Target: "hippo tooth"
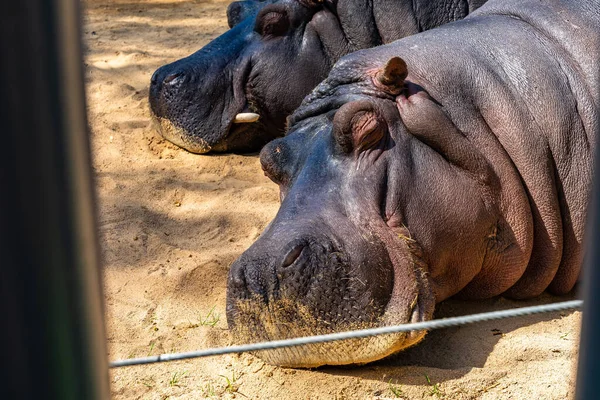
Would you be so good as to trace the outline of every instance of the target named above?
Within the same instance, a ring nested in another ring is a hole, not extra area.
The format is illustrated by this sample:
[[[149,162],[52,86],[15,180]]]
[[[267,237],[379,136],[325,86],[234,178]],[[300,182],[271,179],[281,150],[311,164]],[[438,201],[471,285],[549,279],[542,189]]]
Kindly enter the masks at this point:
[[[260,118],[259,114],[253,113],[240,113],[235,116],[233,123],[251,123],[255,122]]]

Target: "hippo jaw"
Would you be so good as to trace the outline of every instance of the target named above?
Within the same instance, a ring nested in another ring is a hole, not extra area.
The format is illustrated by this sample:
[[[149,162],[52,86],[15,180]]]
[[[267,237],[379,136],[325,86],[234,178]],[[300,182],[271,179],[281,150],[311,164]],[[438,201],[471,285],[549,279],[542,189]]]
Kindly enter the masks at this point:
[[[209,152],[212,148],[207,141],[200,137],[194,138],[188,134],[188,132],[183,128],[178,126],[169,119],[157,116],[154,112],[151,112],[152,125],[156,132],[157,132],[165,139],[176,145],[193,153],[201,154]]]
[[[233,298],[232,293],[232,275],[228,284],[227,318],[230,328],[237,342],[246,343],[315,335],[419,322],[431,319],[435,302],[422,261],[410,248],[415,246],[415,242],[405,236],[389,232],[391,237],[396,237],[393,248],[402,248],[407,256],[400,257],[396,255],[391,257],[392,281],[391,293],[384,307],[365,307],[359,311],[364,318],[359,321],[329,322],[320,317],[320,311],[308,306],[298,299],[286,298],[269,298],[266,303],[264,297],[255,293],[243,298]],[[412,331],[407,333],[389,334],[364,338],[306,345],[256,352],[255,354],[270,364],[287,367],[308,368],[331,365],[363,364],[382,359],[417,343],[425,336],[426,331]],[[407,265],[414,271],[412,284],[407,283],[406,270]],[[349,303],[353,301],[341,294]],[[397,261],[404,265],[395,265]]]
[[[231,121],[226,124],[219,136],[223,136],[226,139],[215,141],[208,141],[202,133],[190,131],[173,120],[166,117],[162,117],[158,115],[151,109],[150,113],[153,127],[156,132],[165,139],[174,144],[192,153],[200,154],[204,154],[212,151],[217,152],[234,151],[241,146],[259,146],[269,141],[262,138],[261,131],[263,130],[262,125],[256,117],[254,121],[237,122],[236,119],[240,119],[239,115],[247,119],[246,115],[250,114],[258,117],[260,115],[256,113],[241,112],[236,114]],[[237,146],[228,145],[232,140]]]

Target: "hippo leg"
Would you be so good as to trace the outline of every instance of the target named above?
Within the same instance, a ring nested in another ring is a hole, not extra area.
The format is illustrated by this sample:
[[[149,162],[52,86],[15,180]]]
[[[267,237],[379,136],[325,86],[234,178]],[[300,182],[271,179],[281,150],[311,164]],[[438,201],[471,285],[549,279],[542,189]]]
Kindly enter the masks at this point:
[[[562,259],[556,274],[548,287],[548,291],[557,295],[562,295],[571,291],[580,276],[580,272],[583,261],[583,251],[582,240],[585,224],[585,220],[581,217],[586,213],[576,209],[569,209],[563,194],[561,197],[561,211],[563,219],[569,219],[570,224],[565,223],[563,234],[563,250]]]
[[[324,10],[316,14],[308,25],[308,26],[313,28],[321,43],[327,56],[335,60],[340,58],[345,54],[351,52],[351,47],[346,38],[338,20],[335,15],[330,12]]]
[[[578,170],[563,168],[559,173],[557,179],[557,189],[563,223],[563,253],[561,263],[557,272],[548,289],[553,294],[566,294],[571,290],[578,280],[583,262],[584,252],[583,239],[586,228],[586,209],[590,199],[593,177],[592,158],[593,150],[586,141],[578,141],[569,147],[562,145],[563,157],[578,160]],[[574,120],[572,131],[580,131],[579,135],[573,135],[573,137],[585,137],[585,128]]]

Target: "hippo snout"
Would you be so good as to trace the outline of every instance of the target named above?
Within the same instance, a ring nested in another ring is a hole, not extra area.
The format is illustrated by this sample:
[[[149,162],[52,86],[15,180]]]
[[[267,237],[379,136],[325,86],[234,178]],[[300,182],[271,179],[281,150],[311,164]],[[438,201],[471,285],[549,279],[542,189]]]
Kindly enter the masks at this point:
[[[151,77],[149,95],[149,101],[152,113],[157,117],[164,118],[169,117],[166,106],[168,105],[170,99],[174,99],[182,96],[181,90],[184,89],[186,84],[189,80],[189,73],[182,68],[172,68],[169,64],[157,69]]]
[[[308,235],[289,240],[290,232],[298,234],[298,226],[283,224],[268,231],[231,266],[228,282],[227,299],[227,321],[237,343],[248,343],[283,339],[374,327],[394,322],[407,322],[420,313],[416,298],[411,304],[396,304],[392,300],[398,289],[405,286],[402,281],[394,286],[394,267],[386,251],[373,240],[366,242],[377,250],[369,253],[361,245],[363,236],[350,234],[338,237],[331,228],[313,227],[310,232],[330,232],[326,235]],[[275,365],[299,367],[311,367],[327,364],[335,365],[367,362],[381,357],[413,343],[423,335],[396,334],[380,338],[352,340],[261,352],[256,355]]]
[[[212,91],[203,89],[205,85],[218,83],[200,79],[197,70],[206,70],[210,67],[186,60],[181,60],[156,69],[150,80],[149,99],[150,110],[157,132],[167,140],[191,152],[198,153],[203,153],[214,150],[220,138],[218,132],[228,128],[231,118],[211,112],[212,108],[223,110],[223,114],[228,114],[226,107],[221,106],[210,100]],[[234,109],[240,106],[233,105]]]
[[[330,243],[322,239],[307,238],[290,241],[275,251],[271,252],[272,256],[268,259],[262,254],[253,253],[245,254],[232,265],[230,273],[229,296],[233,299],[254,299],[258,302],[257,307],[267,306],[271,303],[283,300],[299,301],[308,304],[313,297],[322,308],[324,299],[321,292],[326,288],[336,291],[330,284],[346,275],[347,262],[342,252],[338,250]],[[316,309],[316,303],[310,306]]]
[[[230,282],[232,290],[237,291],[240,296],[243,293],[247,290],[246,269],[244,263],[238,262],[232,265],[230,274],[231,276],[231,282]],[[282,272],[289,272],[293,267],[305,248],[305,244],[298,244],[293,246],[284,259],[280,266],[276,269],[276,273],[273,279],[277,279],[277,271]],[[260,290],[258,291],[266,294],[265,290]]]

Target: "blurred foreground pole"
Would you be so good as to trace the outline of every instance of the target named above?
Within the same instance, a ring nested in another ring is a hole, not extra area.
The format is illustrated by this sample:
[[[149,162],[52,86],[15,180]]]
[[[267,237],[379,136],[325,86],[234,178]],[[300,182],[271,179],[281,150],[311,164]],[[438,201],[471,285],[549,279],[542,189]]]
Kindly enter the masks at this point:
[[[0,341],[1,350],[0,399],[108,399],[108,376],[96,239],[89,147],[85,111],[78,0],[16,0],[3,2],[0,14]]]
[[[594,175],[594,187],[591,204],[588,213],[588,224],[587,251],[583,274],[584,298],[584,305],[577,374],[576,400],[599,399],[597,383],[600,378],[600,246],[600,146],[597,146]]]

